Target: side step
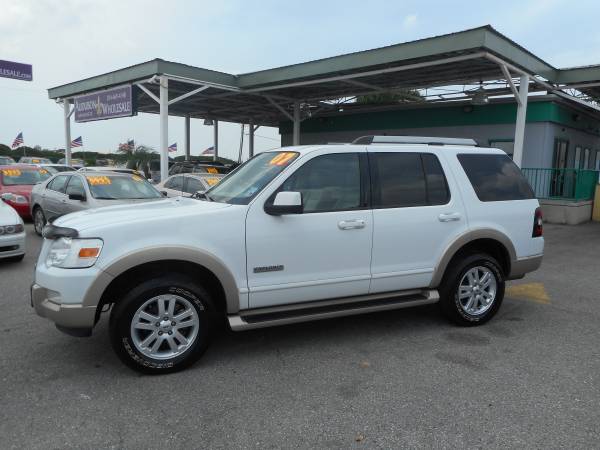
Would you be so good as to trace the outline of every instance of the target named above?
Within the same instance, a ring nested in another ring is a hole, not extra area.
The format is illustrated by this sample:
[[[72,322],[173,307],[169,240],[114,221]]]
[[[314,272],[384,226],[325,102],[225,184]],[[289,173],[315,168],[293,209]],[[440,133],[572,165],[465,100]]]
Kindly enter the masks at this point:
[[[239,331],[310,321],[381,311],[391,310],[434,303],[438,302],[440,296],[436,290],[414,290],[408,291],[369,295],[347,298],[304,303],[283,306],[262,308],[244,311],[240,314],[228,315],[229,324],[232,330]]]

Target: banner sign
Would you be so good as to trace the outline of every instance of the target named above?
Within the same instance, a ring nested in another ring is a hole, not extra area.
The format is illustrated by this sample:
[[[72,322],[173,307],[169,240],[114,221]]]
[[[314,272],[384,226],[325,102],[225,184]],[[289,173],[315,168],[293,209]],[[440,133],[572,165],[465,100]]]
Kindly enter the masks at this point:
[[[108,119],[120,117],[132,116],[136,113],[131,85],[127,85],[80,96],[74,98],[75,116],[75,122],[84,122]]]
[[[2,60],[0,60],[0,77],[16,79],[26,81],[32,81],[32,65]]]

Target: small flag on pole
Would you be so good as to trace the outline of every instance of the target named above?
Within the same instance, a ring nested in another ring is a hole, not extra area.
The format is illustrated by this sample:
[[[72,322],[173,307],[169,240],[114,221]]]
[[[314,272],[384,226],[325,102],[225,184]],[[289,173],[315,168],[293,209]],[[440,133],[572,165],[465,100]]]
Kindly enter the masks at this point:
[[[133,150],[135,146],[134,140],[132,139],[131,139],[127,141],[127,144],[130,150]]]
[[[74,139],[71,143],[71,147],[82,147],[83,145],[82,138],[80,135],[78,138]]]
[[[174,143],[168,147],[168,151],[171,152],[177,152],[177,143]]]
[[[209,147],[205,150],[202,153],[202,155],[215,155],[214,146],[210,146],[212,147]]]
[[[14,149],[18,147],[23,144],[24,141],[22,132],[20,132],[14,140],[12,144],[12,149]]]

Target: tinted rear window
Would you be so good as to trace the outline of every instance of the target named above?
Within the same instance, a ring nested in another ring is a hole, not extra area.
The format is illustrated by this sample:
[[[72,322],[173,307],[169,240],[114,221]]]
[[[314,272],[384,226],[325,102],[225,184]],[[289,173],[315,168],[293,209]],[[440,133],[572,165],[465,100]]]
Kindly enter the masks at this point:
[[[446,180],[441,166],[436,156],[432,154],[384,152],[380,153],[370,153],[372,176],[374,181],[373,198],[373,204],[375,208],[390,208],[446,204],[450,197]]]
[[[520,170],[507,155],[487,154],[459,154],[458,158],[474,189],[479,199],[484,202],[531,199],[535,198],[532,189]]]

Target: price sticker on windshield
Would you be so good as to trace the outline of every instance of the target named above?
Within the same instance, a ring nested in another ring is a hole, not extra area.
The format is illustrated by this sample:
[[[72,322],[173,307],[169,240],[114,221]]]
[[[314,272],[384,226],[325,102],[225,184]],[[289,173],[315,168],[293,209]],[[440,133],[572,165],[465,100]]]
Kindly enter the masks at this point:
[[[274,157],[269,161],[269,165],[282,166],[288,164],[291,160],[295,158],[297,154],[294,152],[281,152]]]
[[[36,164],[41,162],[40,161],[39,159],[38,159],[32,159],[32,163]]]
[[[217,169],[213,167],[208,167],[207,170],[207,172],[213,174],[217,174],[219,173]]]
[[[219,183],[220,182],[220,178],[214,177],[208,177],[204,179],[209,186],[213,186]]]
[[[133,175],[132,177],[132,181],[133,180],[137,182],[141,182],[144,180],[138,175]]]
[[[3,169],[2,172],[4,176],[11,177],[17,177],[21,176],[22,172],[18,169]]]
[[[42,174],[47,174],[48,172],[47,170],[43,169],[39,169],[39,173]]]
[[[103,185],[109,185],[111,184],[111,180],[109,177],[105,176],[88,176],[86,177],[90,185],[94,186]]]

